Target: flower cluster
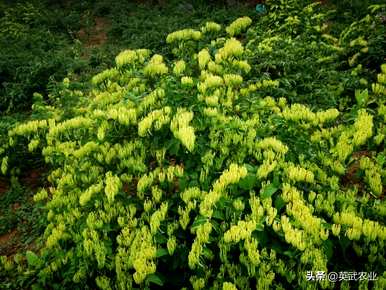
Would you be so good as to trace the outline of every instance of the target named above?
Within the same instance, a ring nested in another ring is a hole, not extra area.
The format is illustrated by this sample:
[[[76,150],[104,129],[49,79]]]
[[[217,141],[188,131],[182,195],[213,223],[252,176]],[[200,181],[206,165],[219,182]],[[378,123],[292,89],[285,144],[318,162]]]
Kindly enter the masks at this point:
[[[185,61],[181,60],[180,60],[176,62],[175,62],[173,70],[173,73],[177,75],[177,76],[182,74],[185,70],[186,69],[186,65]]]
[[[193,87],[194,83],[193,79],[192,78],[187,76],[183,76],[181,79],[181,82],[182,86],[187,87]]]
[[[208,90],[206,89],[214,88],[222,86],[224,82],[222,78],[221,77],[216,75],[209,74],[205,76],[204,81],[199,83],[198,86],[198,90],[202,93],[204,93]]]
[[[39,131],[43,129],[48,128],[48,124],[47,120],[33,120],[35,121],[30,121],[24,124],[21,124],[16,127],[8,132],[9,137],[18,136],[16,135],[23,136],[33,134],[35,134]]]
[[[144,136],[149,133],[153,126],[155,130],[159,130],[161,129],[163,125],[167,124],[170,122],[170,118],[171,108],[169,107],[164,107],[163,109],[159,110],[155,110],[151,112],[144,118],[138,123],[138,135],[140,136]]]
[[[233,22],[227,27],[226,26],[226,31],[230,36],[234,36],[239,34],[247,28],[252,24],[252,20],[248,17],[242,17],[237,19]]]
[[[360,169],[365,171],[365,179],[373,193],[377,196],[381,195],[383,189],[381,172],[382,172],[381,168],[372,162],[368,157],[365,157],[360,160]]]
[[[196,136],[195,135],[193,126],[189,126],[189,122],[193,119],[193,113],[191,112],[186,111],[182,109],[179,109],[176,114],[176,115],[171,122],[170,127],[171,130],[176,138],[179,139],[182,143],[189,151],[193,151],[195,143]]]
[[[141,230],[137,232],[137,233],[131,245],[130,250],[130,261],[132,265],[136,272],[133,275],[134,280],[137,284],[141,284],[146,277],[156,271],[156,266],[153,260],[156,255],[156,249],[152,242],[152,237],[147,227],[143,226]]]
[[[154,212],[151,217],[150,220],[150,230],[152,234],[155,234],[158,230],[162,221],[166,218],[166,214],[168,209],[168,204],[166,203],[162,203],[160,209]]]
[[[92,82],[94,85],[98,85],[103,83],[106,85],[109,80],[113,80],[114,78],[118,77],[119,73],[117,69],[113,68],[112,69],[108,69],[96,75],[92,78]]]
[[[373,132],[372,133],[373,127],[373,117],[363,110],[358,111],[358,116],[354,124],[353,145],[358,146],[362,145],[372,136]]]
[[[140,64],[144,63],[146,59],[150,56],[150,50],[146,49],[139,49],[137,50],[125,50],[120,53],[116,56],[115,60],[117,67],[123,67],[126,65],[130,65],[136,62],[140,63]]]
[[[94,195],[102,191],[103,189],[103,184],[101,183],[90,186],[85,192],[80,195],[79,200],[79,204],[82,206],[86,205],[91,199]]]
[[[314,181],[314,174],[310,171],[305,169],[298,166],[295,166],[291,164],[290,163],[286,169],[286,172],[289,179],[290,180],[297,182],[304,182],[313,183]]]
[[[344,225],[350,227],[346,231],[347,237],[351,240],[359,240],[363,234],[363,236],[370,241],[373,241],[377,239],[384,240],[386,237],[386,227],[379,224],[378,222],[360,218],[352,212],[346,211],[342,211],[344,212],[339,212],[334,215],[333,219],[336,224]]]
[[[235,74],[225,74],[223,77],[225,85],[227,85],[229,87],[237,86],[241,84],[243,81],[243,80],[242,76]]]
[[[169,43],[177,42],[182,41],[193,40],[197,41],[197,40],[201,39],[202,35],[203,34],[199,31],[191,29],[185,29],[183,30],[176,31],[174,32],[169,34],[166,39],[166,42]]]
[[[165,96],[165,90],[161,88],[156,88],[156,89],[145,96],[143,98],[137,110],[139,112],[143,112],[147,110],[156,104],[158,100],[159,101],[162,100]]]
[[[224,282],[223,285],[222,290],[237,290],[237,287],[233,284],[229,282]]]
[[[105,189],[105,193],[107,197],[107,199],[109,203],[113,203],[115,196],[116,195],[117,195],[122,185],[119,177],[115,176],[110,172],[107,172],[106,174],[106,178],[105,185],[106,183]]]
[[[243,179],[247,174],[247,170],[245,167],[241,167],[236,164],[231,164],[228,170],[224,171],[223,173],[215,183],[214,182],[213,188],[204,198],[200,205],[200,214],[207,217],[211,217],[213,213],[213,209],[212,208],[220,198],[223,192],[228,185],[238,183],[242,177]]]
[[[204,33],[212,33],[219,32],[221,29],[221,25],[217,23],[213,22],[206,22],[204,26],[201,27],[201,31]]]
[[[196,234],[196,238],[195,238],[188,256],[188,261],[189,267],[194,270],[199,263],[200,256],[203,250],[203,248],[204,244],[208,243],[210,234],[211,234],[212,230],[212,225],[208,220],[207,222],[201,225],[197,228]]]
[[[247,239],[251,237],[251,233],[256,229],[256,222],[252,220],[250,221],[239,221],[237,225],[233,225],[229,230],[224,233],[224,241],[227,243],[238,243],[239,241]]]
[[[143,72],[144,70],[145,75],[147,75],[153,77],[161,75],[168,73],[168,68],[163,62],[163,57],[160,55],[156,54],[150,59],[149,63],[145,66]]]
[[[284,155],[287,153],[288,149],[288,147],[279,140],[278,140],[274,137],[267,137],[257,143],[257,147],[261,149],[267,150],[268,149],[273,149],[275,152],[279,154]]]
[[[198,57],[198,61],[199,67],[201,70],[205,68],[205,67],[211,59],[211,57],[209,53],[208,49],[202,49],[198,54],[197,59]]]
[[[239,57],[240,56],[244,53],[244,49],[242,45],[238,40],[234,38],[229,38],[225,43],[223,47],[219,49],[217,53],[215,55],[215,59],[216,63],[219,63],[225,60],[229,60],[235,57]]]
[[[307,240],[303,231],[297,229],[292,226],[290,221],[288,217],[282,214],[281,219],[281,226],[284,233],[284,235],[286,242],[290,244],[296,248],[301,251],[304,251],[307,247]]]
[[[322,124],[328,121],[332,121],[336,119],[339,115],[339,111],[336,109],[331,109],[315,113],[313,112],[307,107],[301,104],[294,104],[289,108],[283,109],[282,115],[285,119],[297,122],[302,121],[308,122],[314,125]]]

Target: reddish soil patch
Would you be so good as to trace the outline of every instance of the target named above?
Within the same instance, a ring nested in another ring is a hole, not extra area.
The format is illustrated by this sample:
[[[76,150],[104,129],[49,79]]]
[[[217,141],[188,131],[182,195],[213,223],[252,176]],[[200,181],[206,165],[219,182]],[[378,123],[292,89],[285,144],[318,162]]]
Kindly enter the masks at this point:
[[[27,171],[21,176],[20,180],[22,184],[32,189],[37,189],[37,188],[42,186],[42,176],[44,172],[45,174],[45,170],[41,169],[32,169],[28,171]]]
[[[14,212],[18,210],[21,206],[20,203],[17,202],[15,203],[10,207],[12,207],[12,211]]]
[[[369,152],[365,150],[361,151],[358,151],[353,153],[352,156],[353,158],[357,159],[363,156],[371,157],[371,156],[370,152]]]
[[[0,255],[6,255],[8,256],[13,254],[17,252],[18,248],[17,244],[18,240],[18,233],[16,229],[14,229],[9,232],[0,236]]]
[[[128,195],[135,196],[137,191],[136,184],[137,186],[138,181],[137,179],[133,179],[133,182],[128,183],[126,182],[124,183],[122,188],[123,192],[127,193]]]
[[[347,168],[346,173],[342,178],[342,181],[343,185],[347,186],[349,185],[353,185],[357,186],[360,190],[364,189],[363,181],[359,178],[358,177],[358,172],[360,169],[360,161],[361,157],[365,156],[369,157],[371,156],[370,152],[369,152],[365,150],[363,151],[354,152],[352,155],[355,161]]]
[[[7,181],[3,178],[0,178],[0,195],[3,194],[8,191],[9,187],[9,185]]]
[[[93,27],[89,29],[83,28],[77,33],[77,37],[84,43],[84,46],[88,48],[93,47],[97,47],[103,45],[107,40],[107,31],[110,25],[110,23],[108,19],[101,17],[95,17],[95,20],[94,18],[95,23],[94,27]]]

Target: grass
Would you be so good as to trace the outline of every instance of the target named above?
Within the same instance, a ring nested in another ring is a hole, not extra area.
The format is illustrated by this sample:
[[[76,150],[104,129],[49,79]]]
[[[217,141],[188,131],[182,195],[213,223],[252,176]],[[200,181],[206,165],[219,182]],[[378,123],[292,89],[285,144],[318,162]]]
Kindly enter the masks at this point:
[[[16,178],[12,178],[9,187],[5,181],[1,181],[3,190],[0,194],[0,255],[12,255],[21,250],[31,249],[31,248],[35,247],[34,242],[42,233],[44,227],[42,222],[44,218],[39,206],[34,203],[32,198],[36,188],[36,178],[24,178],[24,182],[20,183]]]

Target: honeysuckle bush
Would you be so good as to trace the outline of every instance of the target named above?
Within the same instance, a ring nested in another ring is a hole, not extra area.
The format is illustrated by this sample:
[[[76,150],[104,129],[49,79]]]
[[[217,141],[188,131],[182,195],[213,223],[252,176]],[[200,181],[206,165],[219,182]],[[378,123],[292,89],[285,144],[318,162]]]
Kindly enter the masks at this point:
[[[302,102],[322,108],[338,107],[343,112],[355,105],[354,90],[359,89],[366,89],[369,83],[374,82],[374,70],[379,70],[379,64],[383,62],[385,55],[384,51],[386,28],[380,15],[385,15],[385,7],[381,5],[373,5],[369,7],[367,16],[348,25],[341,26],[333,20],[341,16],[332,10],[327,10],[316,2],[312,5],[304,6],[304,1],[268,1],[272,12],[262,19],[259,24],[248,30],[247,34],[250,41],[246,47],[253,52],[249,58],[249,62],[252,66],[252,73],[260,77],[266,75],[273,79],[279,80],[281,85],[270,93],[273,97],[284,97],[293,102]],[[264,97],[264,92],[260,95]]]
[[[256,43],[256,27],[248,17],[242,17],[225,27],[213,22],[206,23],[199,29],[187,29],[170,33],[166,40],[174,57],[167,58],[144,49],[122,51],[115,59],[115,66],[94,76],[91,91],[79,91],[68,79],[64,79],[61,94],[64,98],[46,105],[40,95],[35,95],[34,120],[19,124],[8,131],[7,142],[1,145],[2,174],[18,174],[16,147],[40,155],[50,169],[49,184],[34,196],[35,202],[45,204],[47,224],[39,251],[16,255],[13,260],[2,256],[0,264],[4,287],[62,288],[137,289],[159,288],[176,289],[334,289],[335,284],[326,280],[306,281],[306,271],[346,271],[377,272],[377,281],[356,281],[354,287],[384,289],[386,282],[385,264],[386,210],[384,199],[385,170],[386,64],[380,64],[376,80],[366,86],[358,66],[351,67],[349,75],[358,80],[352,109],[318,106],[312,101],[278,96],[274,93],[286,88],[281,79],[257,74],[256,60],[267,54],[273,41],[299,44],[297,37],[277,29],[282,40],[265,39]],[[311,10],[303,20],[313,19],[314,3],[300,11]],[[305,25],[305,32],[316,37],[321,35]],[[350,287],[347,281],[339,284],[342,290]]]

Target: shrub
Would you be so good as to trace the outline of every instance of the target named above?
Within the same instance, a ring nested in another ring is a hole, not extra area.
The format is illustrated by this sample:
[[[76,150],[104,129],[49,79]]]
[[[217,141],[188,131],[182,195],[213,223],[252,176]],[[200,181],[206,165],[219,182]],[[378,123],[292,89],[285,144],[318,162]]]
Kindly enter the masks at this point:
[[[4,149],[2,171],[6,172],[17,156],[8,153],[13,146],[25,144],[30,152],[39,152],[52,169],[49,179],[51,186],[38,192],[34,201],[45,202],[48,221],[40,253],[26,252],[26,260],[17,259],[17,269],[31,280],[34,287],[84,287],[106,289],[164,288],[223,289],[267,289],[272,286],[279,289],[334,288],[334,284],[326,279],[312,282],[306,280],[306,271],[362,271],[379,273],[376,281],[361,280],[360,286],[384,289],[386,281],[384,241],[386,237],[384,192],[385,168],[384,138],[386,65],[382,65],[381,72],[369,91],[357,90],[355,95],[357,103],[343,112],[333,107],[322,109],[281,97],[268,96],[283,85],[280,80],[254,75],[256,63],[251,63],[271,48],[272,38],[255,49],[254,27],[244,36],[247,27],[245,17],[220,30],[214,23],[204,25],[200,30],[187,29],[171,33],[167,39],[174,57],[170,59],[144,49],[123,51],[116,58],[115,66],[96,75],[91,80],[94,89],[86,93],[72,89],[67,79],[62,85],[68,101],[73,100],[70,111],[60,106],[46,106],[42,103],[35,106],[44,116],[12,128],[8,134],[8,143],[1,145]],[[10,277],[15,266],[4,257],[1,261],[3,276]],[[317,38],[321,35],[310,26],[304,26],[304,33]],[[287,45],[291,45],[291,36],[285,31],[280,36]],[[354,171],[358,176],[355,185],[346,173]],[[313,14],[309,13],[301,21],[312,21]],[[313,9],[313,4],[303,9]],[[367,157],[360,155],[365,150]]]

